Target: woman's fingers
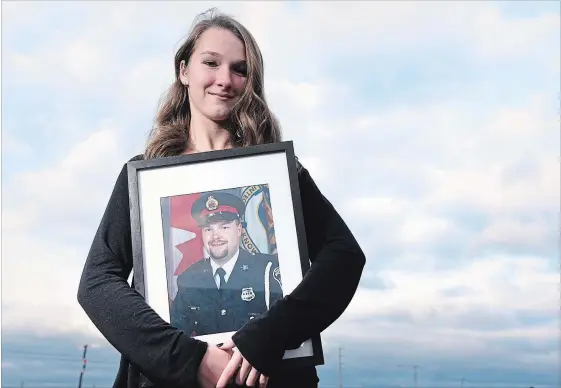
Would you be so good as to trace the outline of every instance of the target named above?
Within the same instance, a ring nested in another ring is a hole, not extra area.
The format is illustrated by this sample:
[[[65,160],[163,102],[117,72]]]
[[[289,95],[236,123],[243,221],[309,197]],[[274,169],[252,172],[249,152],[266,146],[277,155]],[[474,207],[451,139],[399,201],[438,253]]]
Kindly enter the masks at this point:
[[[243,386],[250,371],[252,367],[246,359],[242,357],[243,361],[240,369],[236,377],[236,383]]]
[[[246,385],[250,387],[255,387],[259,376],[259,372],[254,368],[252,367],[249,373],[247,380]]]
[[[242,359],[241,355],[238,351],[234,351],[234,353],[232,357],[219,378],[216,387],[219,388],[225,388],[234,375]]]
[[[259,379],[259,388],[266,388],[269,378],[266,376],[262,374],[261,375]]]

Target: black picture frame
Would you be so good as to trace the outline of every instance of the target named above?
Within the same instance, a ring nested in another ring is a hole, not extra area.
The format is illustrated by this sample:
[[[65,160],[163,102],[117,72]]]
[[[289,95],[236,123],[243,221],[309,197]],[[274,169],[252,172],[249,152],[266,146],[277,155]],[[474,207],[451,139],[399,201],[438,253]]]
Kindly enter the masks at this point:
[[[134,284],[135,290],[147,299],[147,272],[145,242],[148,226],[143,223],[141,185],[141,175],[147,172],[160,171],[176,167],[186,168],[207,163],[222,163],[237,162],[245,158],[248,164],[250,158],[265,158],[272,155],[284,155],[282,166],[285,170],[285,185],[291,197],[290,203],[291,211],[289,215],[293,220],[295,228],[293,232],[299,255],[300,270],[299,279],[303,278],[310,268],[310,264],[298,178],[298,165],[292,141],[285,141],[276,143],[190,154],[144,160],[131,161],[127,163],[129,192]],[[321,336],[318,334],[307,341],[307,353],[298,354],[298,350],[294,350],[294,354],[290,355],[291,350],[287,351],[282,362],[289,366],[315,366],[324,364],[324,357]],[[161,219],[150,221],[150,225],[161,223]],[[271,176],[276,175],[275,171],[271,171]],[[298,325],[297,321],[288,324]],[[279,254],[279,263],[283,255]],[[147,304],[151,303],[148,297]]]

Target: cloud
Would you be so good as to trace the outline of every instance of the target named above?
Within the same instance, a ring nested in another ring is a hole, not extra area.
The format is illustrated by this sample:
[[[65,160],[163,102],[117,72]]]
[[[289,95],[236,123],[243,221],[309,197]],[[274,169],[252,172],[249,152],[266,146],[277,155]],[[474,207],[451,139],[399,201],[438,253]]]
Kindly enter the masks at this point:
[[[358,292],[344,316],[324,333],[327,349],[343,345],[346,350],[345,365],[357,366],[365,363],[381,371],[364,371],[363,378],[385,375],[384,382],[393,381],[398,375],[388,371],[398,364],[421,364],[425,370],[424,381],[435,385],[446,386],[446,379],[455,373],[473,379],[472,385],[507,382],[506,375],[511,375],[512,382],[534,384],[540,381],[544,384],[554,384],[559,358],[557,343],[559,294],[558,289],[558,275],[550,269],[546,259],[531,257],[515,260],[508,256],[488,256],[451,269],[435,269],[425,262],[421,265],[409,260],[396,260],[386,268],[374,271],[383,281],[394,286],[389,289],[377,289],[364,285]]]
[[[1,365],[2,369],[13,369],[17,368],[17,365],[12,362],[5,362],[3,361]]]
[[[559,10],[508,13],[502,3],[443,3],[367,2],[337,3],[224,2],[217,6],[239,18],[255,35],[265,55],[267,101],[281,122],[286,140],[294,140],[299,159],[312,173],[319,186],[344,217],[366,252],[368,261],[359,292],[343,317],[324,333],[328,357],[339,344],[350,345],[348,366],[360,372],[368,359],[377,370],[366,380],[409,385],[411,371],[396,370],[397,363],[422,363],[428,380],[456,382],[462,374],[480,382],[551,381],[559,350],[552,346],[557,337],[558,277],[559,147]],[[42,4],[10,3],[4,7],[4,104],[3,271],[3,329],[17,336],[16,329],[100,338],[75,300],[77,282],[90,243],[122,162],[141,152],[161,95],[173,79],[172,57],[195,15],[209,7],[207,3],[165,2],[155,7],[149,3]],[[331,364],[321,371],[328,379],[333,378]]]
[[[104,122],[101,126],[54,163],[35,171],[29,171],[16,175],[5,183],[3,242],[4,271],[3,276],[3,328],[26,328],[36,333],[55,333],[90,332],[95,329],[77,303],[75,298],[82,267],[92,238],[118,173],[129,155],[126,147],[118,146],[122,141],[118,129],[110,122]]]
[[[29,155],[32,151],[31,147],[26,143],[13,137],[10,132],[6,132],[2,138],[2,143],[3,153],[7,153],[11,157],[24,157]]]
[[[557,336],[558,326],[557,312],[559,303],[558,276],[549,269],[546,260],[534,257],[514,260],[507,256],[497,256],[478,259],[467,265],[446,270],[420,269],[396,261],[393,266],[376,272],[383,280],[394,285],[391,289],[380,290],[365,288],[360,289],[343,318],[332,327],[327,338],[351,338],[355,341],[381,343],[401,354],[397,349],[406,343],[409,350],[444,358],[454,355],[461,348],[462,357],[491,357],[486,352],[491,348],[509,358],[512,363],[526,364],[524,359],[511,354],[502,344],[509,341],[519,341],[528,345],[535,344],[547,348],[547,368],[552,368],[558,355],[552,341]],[[367,331],[358,328],[368,327]]]
[[[479,240],[476,244],[488,245],[499,244],[511,244],[519,246],[529,245],[532,246],[542,246],[550,242],[545,240],[548,238],[551,231],[544,220],[535,220],[525,223],[515,219],[502,218],[495,221],[486,228],[482,233]]]
[[[4,261],[3,288],[3,299],[2,303],[3,315],[2,331],[17,328],[26,329],[34,333],[66,333],[75,331],[90,332],[93,328],[82,311],[76,306],[75,297],[80,274],[80,263],[86,252],[86,245],[68,244],[58,241],[49,243],[49,239],[27,235],[18,235],[11,233],[6,235],[3,250],[3,256],[10,259]]]
[[[81,142],[77,143],[68,153],[54,163],[38,170],[21,173],[6,182],[7,192],[5,203],[7,207],[5,215],[10,220],[19,220],[21,227],[20,231],[30,230],[55,222],[57,227],[63,227],[67,224],[67,232],[79,226],[80,220],[92,218],[92,209],[98,216],[101,205],[106,202],[111,189],[110,184],[120,169],[119,165],[125,161],[126,154],[119,147],[119,130],[108,121]],[[8,228],[12,225],[10,221]]]

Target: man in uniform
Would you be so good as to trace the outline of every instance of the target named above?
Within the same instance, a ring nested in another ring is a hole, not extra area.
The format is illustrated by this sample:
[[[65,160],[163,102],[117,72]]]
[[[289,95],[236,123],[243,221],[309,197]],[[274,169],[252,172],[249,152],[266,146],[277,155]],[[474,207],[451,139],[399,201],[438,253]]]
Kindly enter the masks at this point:
[[[171,324],[192,336],[196,336],[235,331],[242,327],[248,320],[263,313],[277,300],[283,297],[278,260],[275,256],[261,253],[251,254],[240,246],[240,239],[243,225],[241,221],[246,207],[241,199],[232,194],[216,192],[203,195],[193,205],[191,211],[193,217],[201,227],[203,244],[209,254],[209,258],[202,258],[177,277],[178,292],[171,306]]]

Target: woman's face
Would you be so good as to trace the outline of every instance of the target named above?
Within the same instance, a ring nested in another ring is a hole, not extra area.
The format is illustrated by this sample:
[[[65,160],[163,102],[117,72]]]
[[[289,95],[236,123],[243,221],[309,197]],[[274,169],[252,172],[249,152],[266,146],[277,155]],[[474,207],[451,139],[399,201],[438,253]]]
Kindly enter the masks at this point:
[[[239,99],[244,90],[247,73],[247,69],[244,44],[237,37],[228,30],[215,28],[210,28],[201,35],[193,52],[187,67],[182,65],[180,76],[181,81],[184,85],[188,85],[188,92],[192,114],[199,113],[211,120],[218,121],[227,119],[233,107]]]

